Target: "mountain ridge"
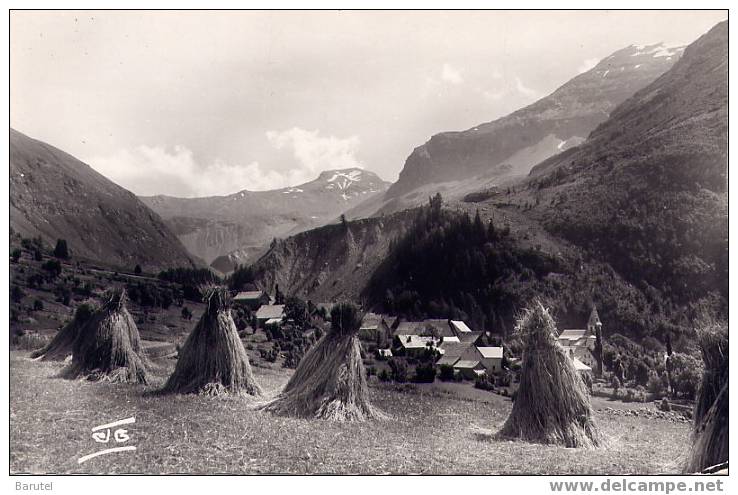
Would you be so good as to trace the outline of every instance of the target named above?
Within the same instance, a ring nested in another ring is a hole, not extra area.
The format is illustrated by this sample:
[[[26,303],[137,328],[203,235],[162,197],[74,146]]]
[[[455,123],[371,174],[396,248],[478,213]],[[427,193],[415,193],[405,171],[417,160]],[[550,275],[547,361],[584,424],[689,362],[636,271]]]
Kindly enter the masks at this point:
[[[389,184],[373,172],[356,167],[321,171],[316,179],[299,185],[264,191],[250,191],[246,189],[228,195],[197,198],[180,198],[160,195],[139,198],[161,216],[191,253],[203,259],[221,272],[227,273],[239,264],[251,261],[265,251],[272,239],[290,235],[335,221],[347,209],[364,199],[384,192]]]
[[[606,331],[640,338],[673,336],[688,346],[694,320],[704,311],[716,315],[727,315],[727,23],[721,23],[687,47],[678,63],[615,107],[606,121],[597,126],[584,142],[543,161],[533,169],[527,179],[506,190],[489,190],[472,201],[452,201],[443,209],[480,215],[481,224],[493,223],[488,232],[501,230],[516,251],[552,260],[553,271],[536,274],[522,265],[514,277],[488,281],[468,293],[471,297],[478,288],[482,297],[460,310],[469,315],[482,312],[495,326],[515,312],[509,307],[489,311],[488,293],[501,295],[521,306],[532,297],[542,297],[554,303],[559,312],[571,321],[591,310],[594,302],[607,322]],[[295,288],[304,297],[328,297],[339,293],[362,299],[368,277],[382,263],[390,273],[395,273],[392,239],[354,236],[349,244],[348,234],[336,229],[308,231],[275,244],[257,264],[271,274],[257,281],[265,287]],[[402,299],[420,317],[425,309],[449,307],[449,298],[413,303],[413,283],[438,268],[438,260],[430,267],[419,262],[423,253],[412,256],[414,240],[405,244],[405,267],[416,263],[423,268],[419,275],[403,272],[398,290],[379,285],[367,303],[386,307],[384,289],[394,289],[386,295]],[[442,224],[427,241],[433,246],[451,246],[460,252],[469,276],[476,276],[485,266],[478,258],[496,259],[497,253],[482,243],[466,252],[468,241],[447,237],[449,230]],[[301,261],[301,253],[346,242],[355,253],[372,252],[366,259],[329,257],[321,264],[312,266]],[[329,279],[321,275],[325,270],[341,272],[342,276]],[[407,224],[387,235],[405,236]],[[455,275],[449,271],[438,275],[443,281]],[[359,268],[355,277],[350,276],[353,265]],[[382,217],[373,217],[365,221],[381,222]],[[353,232],[353,221],[346,230]]]
[[[66,239],[70,248],[76,255],[108,264],[130,268],[138,263],[145,269],[153,270],[176,266],[195,266],[196,262],[168,229],[160,217],[138,200],[134,194],[111,181],[75,157],[55,147],[10,128],[9,134],[10,150],[10,226],[16,232],[27,237],[39,236],[52,247],[59,238]]]
[[[419,205],[430,195],[440,191],[457,200],[483,182],[488,185],[504,185],[522,178],[540,161],[580,143],[602,122],[617,105],[665,72],[681,55],[682,47],[669,47],[659,44],[640,46],[634,45],[618,50],[600,61],[591,69],[575,76],[548,95],[529,105],[501,118],[480,124],[463,131],[447,131],[436,134],[425,143],[415,148],[406,160],[398,180],[386,193],[382,204],[367,204],[365,208],[357,207],[352,215],[359,218]]]

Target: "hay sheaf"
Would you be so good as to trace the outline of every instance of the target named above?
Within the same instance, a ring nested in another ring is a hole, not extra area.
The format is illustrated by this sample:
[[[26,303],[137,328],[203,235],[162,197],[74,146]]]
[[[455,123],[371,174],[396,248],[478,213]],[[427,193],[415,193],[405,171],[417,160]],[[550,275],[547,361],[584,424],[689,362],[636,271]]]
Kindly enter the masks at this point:
[[[332,329],[325,335],[308,351],[300,362],[297,369],[279,396],[260,408],[282,415],[342,421],[361,421],[386,418],[385,414],[380,411],[370,403],[365,371],[361,357],[357,332],[361,322],[361,317],[353,305],[341,304],[332,309]]]
[[[61,372],[60,377],[72,379],[84,376],[92,380],[106,380],[118,382],[148,383],[147,367],[149,363],[142,348],[139,333],[134,320],[125,307],[126,298],[125,289],[115,289],[109,292],[102,307],[93,313],[88,322],[81,328],[73,346],[72,362]]]
[[[38,359],[42,361],[63,361],[73,353],[74,343],[78,336],[82,328],[91,318],[95,310],[95,308],[87,304],[82,304],[77,309],[73,317],[54,337],[46,346],[31,353],[30,357],[34,359]]]
[[[700,472],[707,468],[728,461],[729,445],[728,389],[729,375],[729,344],[727,324],[713,321],[704,321],[697,331],[701,352],[705,367],[699,393],[695,407],[694,418],[693,444],[685,470],[687,472]]]
[[[253,375],[247,354],[239,337],[236,326],[230,312],[230,299],[225,289],[212,287],[204,290],[204,300],[207,305],[205,312],[183,345],[174,371],[162,389],[162,393],[199,393],[204,395],[241,394],[260,396],[262,392]]]
[[[593,412],[586,386],[576,370],[572,360],[556,339],[557,332],[553,318],[540,302],[536,302],[532,309],[528,309],[518,322],[517,330],[521,335],[524,347],[520,386],[510,415],[497,436],[506,439],[520,439],[531,442],[562,445],[568,447],[596,447],[603,444],[604,439],[593,419]]]

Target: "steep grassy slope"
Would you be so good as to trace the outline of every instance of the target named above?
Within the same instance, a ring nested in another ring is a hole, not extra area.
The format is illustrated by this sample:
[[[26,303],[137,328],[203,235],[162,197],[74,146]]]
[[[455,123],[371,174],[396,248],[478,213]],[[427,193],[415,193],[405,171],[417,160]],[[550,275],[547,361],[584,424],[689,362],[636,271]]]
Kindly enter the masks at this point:
[[[624,277],[646,292],[654,292],[678,306],[697,303],[700,299],[714,308],[726,309],[728,285],[727,200],[727,51],[728,26],[726,22],[718,25],[687,48],[679,62],[669,71],[614,110],[611,118],[600,126],[583,145],[544,162],[532,171],[529,186],[535,190],[537,206],[529,212],[554,232],[584,248],[593,256],[610,264]]]
[[[183,246],[165,225],[159,216],[144,205],[135,195],[110,181],[87,165],[58,149],[10,129],[10,227],[25,237],[41,236],[52,247],[58,238],[66,239],[71,249],[76,255],[111,265],[130,267],[140,264],[146,269],[154,270],[171,266],[193,266],[193,261]]]

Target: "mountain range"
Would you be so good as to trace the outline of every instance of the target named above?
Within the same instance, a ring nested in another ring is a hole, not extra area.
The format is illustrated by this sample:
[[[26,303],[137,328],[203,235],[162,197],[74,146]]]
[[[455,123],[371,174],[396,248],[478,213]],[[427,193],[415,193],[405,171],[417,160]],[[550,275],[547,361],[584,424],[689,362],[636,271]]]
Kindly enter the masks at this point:
[[[592,130],[580,143],[541,162],[508,189],[484,189],[484,193],[446,202],[449,217],[434,224],[431,239],[413,221],[413,210],[349,223],[344,229],[316,229],[276,243],[255,265],[261,287],[272,289],[278,282],[281,290],[317,300],[338,295],[364,300],[370,306],[387,309],[386,299],[401,292],[414,316],[448,317],[440,308],[483,321],[505,322],[533,297],[544,297],[554,305],[562,321],[576,324],[596,302],[610,334],[618,332],[639,338],[655,334],[662,340],[667,333],[686,336],[700,312],[727,315],[728,267],[727,214],[727,76],[728,29],[725,21],[681,51],[658,47],[632,47],[617,54],[616,61],[625,57],[662,59],[669,67],[609,109],[609,117],[590,115]],[[413,294],[426,288],[412,285],[437,271],[450,286],[464,286],[459,277],[476,277],[491,262],[504,265],[505,278],[491,278],[462,296],[460,302],[441,298],[412,302]],[[477,211],[484,226],[490,222],[504,235],[505,252],[496,253],[493,245],[476,246],[473,238],[447,237],[457,229],[466,230],[463,214]],[[430,156],[444,156],[447,171],[439,171],[436,180],[446,180],[460,170],[476,174],[474,157],[484,155],[471,144],[469,155],[426,153]],[[453,255],[465,270],[449,274],[437,259],[424,261],[427,251],[423,246],[454,246]],[[556,140],[585,133],[566,119],[557,123]],[[401,278],[389,283],[384,276],[367,292],[370,281],[380,268],[389,274],[402,270]],[[313,264],[303,254],[321,253],[341,246],[346,255],[329,255]],[[420,162],[410,161],[397,184],[416,184],[402,178],[408,168],[421,170]],[[492,128],[507,128],[497,122],[488,126],[490,143],[498,139]],[[464,135],[446,138],[461,150]],[[541,270],[520,263],[521,259],[535,260]],[[386,195],[401,194],[404,186],[393,186]],[[609,69],[600,63],[594,70],[604,75]],[[433,177],[435,165],[429,165],[428,176]],[[506,266],[499,256],[510,259]]]
[[[179,198],[159,195],[139,198],[163,218],[175,234],[191,253],[203,259],[214,268],[224,273],[231,272],[236,265],[253,261],[266,251],[273,239],[287,236],[337,221],[342,212],[371,197],[385,192],[390,185],[372,172],[358,168],[323,171],[315,180],[296,186],[267,191],[255,191],[243,190],[230,195],[196,198]]]
[[[684,47],[667,47],[663,43],[645,46],[630,46],[615,52],[602,60],[592,68],[568,81],[549,95],[518,111],[494,121],[480,124],[464,131],[439,133],[433,136],[424,144],[414,149],[407,159],[398,179],[381,199],[377,197],[347,213],[350,218],[361,218],[381,212],[390,212],[421,204],[432,194],[440,191],[446,198],[459,198],[483,185],[500,185],[526,176],[533,166],[547,158],[579,144],[601,123],[605,121],[614,108],[669,69],[681,56]]]
[[[391,185],[369,171],[356,168],[326,171],[306,184],[270,191],[241,191],[231,195],[196,198],[157,196],[137,198],[68,154],[10,129],[10,178],[11,228],[25,237],[41,236],[48,244],[65,237],[74,254],[118,266],[138,264],[150,269],[205,263],[225,274],[244,263],[253,264],[259,286],[320,301],[350,298],[383,307],[385,292],[413,294],[413,284],[444,266],[436,259],[430,267],[408,234],[417,237],[417,246],[455,247],[451,252],[470,280],[491,248],[447,236],[454,232],[478,231],[476,218],[472,229],[464,218],[479,213],[479,222],[494,224],[482,238],[496,239],[511,264],[494,264],[505,280],[492,280],[478,293],[466,286],[464,298],[452,301],[439,296],[432,306],[412,305],[414,313],[448,311],[460,316],[473,313],[476,322],[510,320],[514,307],[499,311],[489,294],[504,294],[521,305],[534,295],[547,294],[564,310],[576,308],[562,319],[575,322],[593,300],[609,301],[600,308],[603,317],[627,330],[682,325],[686,314],[700,309],[727,310],[727,23],[722,23],[686,48],[670,48],[663,45],[630,46],[607,57],[544,98],[505,117],[464,131],[437,134],[410,154],[397,182]],[[434,236],[426,238],[417,223],[424,213],[416,208],[437,192],[444,194],[446,216],[428,224]],[[547,266],[545,270],[527,270],[525,259]],[[375,277],[376,273],[392,273],[401,266],[403,277]],[[456,273],[444,274],[450,288],[457,285]],[[650,323],[656,314],[661,326]]]

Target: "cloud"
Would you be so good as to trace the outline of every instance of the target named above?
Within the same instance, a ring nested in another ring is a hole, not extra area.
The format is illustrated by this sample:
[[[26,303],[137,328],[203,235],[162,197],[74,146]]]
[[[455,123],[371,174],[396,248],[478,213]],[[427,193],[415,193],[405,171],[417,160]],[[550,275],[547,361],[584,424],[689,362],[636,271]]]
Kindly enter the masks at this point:
[[[464,80],[460,71],[449,64],[445,63],[442,68],[441,77],[443,81],[454,85],[458,85],[464,82]]]
[[[198,164],[191,150],[179,145],[172,147],[142,145],[130,150],[122,149],[110,155],[92,157],[86,160],[94,169],[113,181],[138,195],[151,195],[162,194],[181,197],[195,197],[230,194],[244,189],[261,190],[279,187],[284,179],[283,175],[273,171],[264,171],[256,161],[246,165],[231,165],[219,159],[208,165]]]
[[[540,97],[540,93],[533,89],[526,87],[522,82],[520,78],[516,76],[515,79],[515,86],[517,91],[522,95],[529,98],[536,98]]]
[[[314,179],[319,172],[330,169],[337,169],[355,167],[362,168],[362,165],[356,156],[360,142],[358,136],[351,136],[343,139],[333,136],[321,136],[318,130],[311,131],[296,127],[283,131],[267,131],[266,136],[270,143],[278,150],[286,149],[291,151],[297,163],[286,173],[295,177],[305,177],[305,181]]]
[[[114,182],[138,195],[144,196],[161,194],[182,197],[196,197],[231,194],[246,189],[254,191],[277,189],[300,184],[313,180],[324,170],[362,166],[356,156],[360,140],[355,136],[343,139],[332,136],[320,136],[319,131],[309,131],[296,127],[282,132],[270,131],[265,134],[273,148],[290,150],[296,161],[284,170],[266,169],[256,161],[244,165],[227,163],[219,158],[206,164],[197,161],[192,151],[183,146],[177,145],[173,147],[141,145],[132,149],[121,149],[110,155],[93,156],[85,160],[96,170]]]
[[[577,69],[578,74],[580,74],[588,71],[594,67],[596,66],[600,59],[596,58],[590,58],[585,60],[584,60],[580,66]]]

